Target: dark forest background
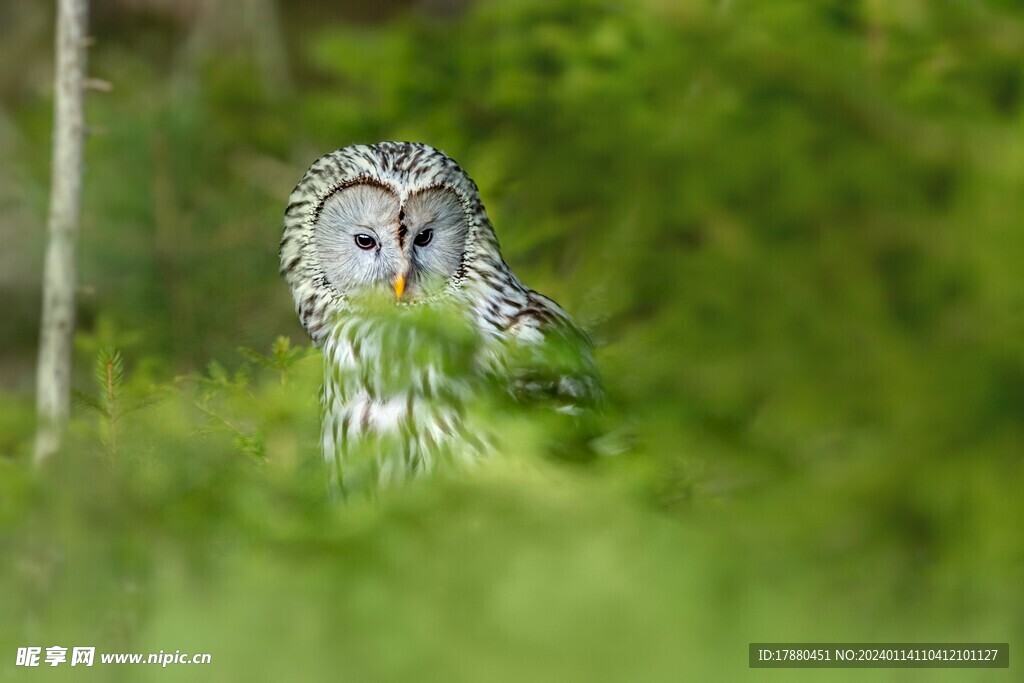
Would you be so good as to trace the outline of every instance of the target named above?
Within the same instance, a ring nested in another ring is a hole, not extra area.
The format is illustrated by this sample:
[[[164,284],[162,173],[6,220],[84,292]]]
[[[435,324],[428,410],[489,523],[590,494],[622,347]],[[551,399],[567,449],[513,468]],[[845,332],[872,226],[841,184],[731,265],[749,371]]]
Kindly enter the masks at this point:
[[[135,679],[288,680],[298,675],[346,680],[791,680],[785,672],[748,671],[745,647],[752,641],[1010,641],[1015,648],[1024,634],[1024,287],[1024,12],[1016,2],[833,0],[573,0],[358,2],[92,0],[89,72],[114,87],[88,96],[74,412],[65,451],[41,473],[31,466],[34,370],[49,177],[54,17],[50,2],[7,0],[0,7],[0,675],[15,676],[14,651],[24,645],[95,645],[103,651],[210,651],[209,667],[100,667],[91,675]],[[380,140],[422,140],[453,155],[478,183],[509,263],[526,283],[558,300],[592,332],[611,404],[605,441],[583,454],[557,449],[524,424],[518,456],[468,475],[426,480],[347,507],[325,500],[317,451],[319,356],[308,347],[277,269],[277,248],[286,196],[314,158],[348,144]],[[994,680],[982,671],[929,671],[913,680]],[[863,680],[863,672],[830,671],[814,680]],[[878,670],[871,680],[911,680],[901,672]]]

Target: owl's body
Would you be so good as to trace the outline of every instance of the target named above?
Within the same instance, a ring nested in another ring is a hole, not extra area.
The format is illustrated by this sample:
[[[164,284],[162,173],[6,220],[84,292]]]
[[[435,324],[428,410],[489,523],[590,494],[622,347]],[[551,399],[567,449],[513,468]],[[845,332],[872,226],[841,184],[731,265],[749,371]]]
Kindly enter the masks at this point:
[[[541,398],[557,410],[572,412],[601,392],[586,336],[559,305],[523,285],[502,259],[495,235],[473,182],[452,159],[418,142],[350,146],[316,160],[290,196],[281,246],[281,270],[290,285],[301,322],[325,356],[322,442],[326,459],[342,487],[392,481],[433,468],[442,460],[471,461],[489,450],[487,435],[467,418],[467,410],[489,388],[497,387],[526,401]]]

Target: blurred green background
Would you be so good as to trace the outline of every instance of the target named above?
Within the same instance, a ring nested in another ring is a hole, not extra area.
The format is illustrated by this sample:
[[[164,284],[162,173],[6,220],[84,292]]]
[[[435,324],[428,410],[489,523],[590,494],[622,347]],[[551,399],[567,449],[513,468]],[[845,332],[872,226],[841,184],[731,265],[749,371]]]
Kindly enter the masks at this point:
[[[46,674],[86,680],[667,680],[793,680],[796,672],[748,670],[745,649],[750,641],[1007,641],[1024,644],[1024,346],[1024,217],[1024,11],[1017,2],[942,0],[576,0],[335,2],[92,0],[90,73],[115,87],[88,97],[75,385],[79,391],[65,451],[42,473],[30,467],[34,371],[50,160],[53,9],[47,1],[8,0],[0,6],[0,553],[0,678],[27,674],[13,665],[17,646],[94,646],[106,652],[211,652],[206,666],[58,668]],[[375,503],[340,506],[325,501],[317,450],[319,356],[309,349],[276,264],[285,197],[314,158],[353,142],[421,140],[448,152],[476,179],[510,264],[526,283],[556,299],[592,331],[610,399],[608,454],[586,462],[548,455],[542,438],[524,438],[516,458],[384,493]],[[1011,671],[816,671],[804,680],[1015,680]],[[106,347],[119,348],[124,371],[112,406],[92,376],[96,363],[115,362]]]

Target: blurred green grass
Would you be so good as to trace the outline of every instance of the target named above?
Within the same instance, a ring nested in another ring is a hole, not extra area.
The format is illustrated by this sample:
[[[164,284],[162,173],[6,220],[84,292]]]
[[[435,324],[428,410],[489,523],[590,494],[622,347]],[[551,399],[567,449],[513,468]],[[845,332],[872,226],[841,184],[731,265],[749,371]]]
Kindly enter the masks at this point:
[[[18,645],[97,645],[112,651],[209,650],[211,668],[95,670],[94,677],[258,679],[348,677],[358,680],[743,680],[792,680],[792,672],[748,671],[745,646],[752,641],[1007,641],[1016,647],[1024,633],[1021,426],[1024,403],[1023,231],[1024,13],[1015,3],[644,1],[618,5],[581,0],[470,3],[454,14],[398,6],[376,20],[315,15],[317,4],[280,15],[289,60],[287,84],[265,76],[245,50],[183,58],[187,29],[158,15],[109,14],[98,1],[90,71],[115,83],[115,92],[89,96],[88,120],[104,131],[88,139],[80,262],[82,287],[76,385],[93,392],[89,370],[102,347],[117,346],[126,358],[125,400],[163,399],[126,417],[116,457],[96,415],[76,407],[65,455],[43,474],[29,468],[33,330],[46,195],[50,113],[46,10],[27,2],[10,6],[0,76],[0,148],[10,161],[0,173],[3,296],[13,310],[0,377],[0,632],[6,677]],[[266,353],[279,333],[305,344],[275,262],[285,197],[312,158],[343,145],[384,139],[420,139],[451,153],[477,181],[510,265],[530,285],[558,300],[590,328],[614,410],[611,425],[630,450],[584,465],[548,457],[543,436],[518,423],[521,451],[469,474],[438,477],[347,507],[327,503],[317,453],[318,356],[304,354],[282,374],[237,351],[239,344]],[[876,670],[871,680],[1004,680],[1009,672]],[[815,671],[814,680],[863,680],[864,672]]]

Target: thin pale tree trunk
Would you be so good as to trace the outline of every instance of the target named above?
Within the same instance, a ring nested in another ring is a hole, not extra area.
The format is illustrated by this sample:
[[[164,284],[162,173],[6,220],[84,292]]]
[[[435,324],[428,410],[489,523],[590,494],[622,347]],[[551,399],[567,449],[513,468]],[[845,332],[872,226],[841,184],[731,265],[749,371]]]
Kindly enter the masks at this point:
[[[88,0],[58,0],[55,76],[55,94],[50,206],[48,220],[48,244],[44,262],[42,318],[37,375],[37,400],[38,428],[35,447],[35,461],[40,464],[55,453],[60,445],[69,412],[72,344],[75,323],[76,247],[81,200],[84,117],[83,105],[85,81]]]

